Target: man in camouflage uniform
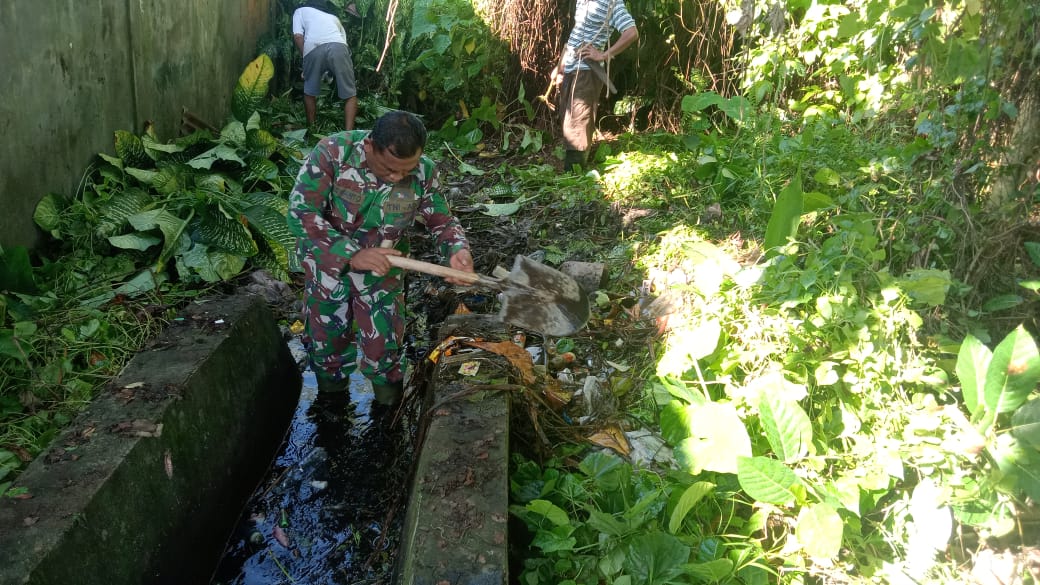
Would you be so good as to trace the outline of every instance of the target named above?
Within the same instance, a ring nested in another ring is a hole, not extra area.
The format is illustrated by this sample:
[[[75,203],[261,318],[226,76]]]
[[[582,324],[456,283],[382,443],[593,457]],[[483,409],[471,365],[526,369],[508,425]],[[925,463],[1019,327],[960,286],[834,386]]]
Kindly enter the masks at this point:
[[[415,115],[394,110],[377,119],[371,131],[349,131],[332,134],[318,143],[300,170],[290,201],[288,223],[290,231],[299,238],[299,255],[306,275],[304,343],[321,392],[346,391],[349,374],[357,367],[372,382],[378,404],[395,404],[402,396],[401,345],[404,333],[403,304],[403,274],[386,259],[407,249],[406,231],[416,220],[423,221],[454,269],[473,273],[473,262],[464,232],[441,193],[435,163],[423,154],[427,130]]]

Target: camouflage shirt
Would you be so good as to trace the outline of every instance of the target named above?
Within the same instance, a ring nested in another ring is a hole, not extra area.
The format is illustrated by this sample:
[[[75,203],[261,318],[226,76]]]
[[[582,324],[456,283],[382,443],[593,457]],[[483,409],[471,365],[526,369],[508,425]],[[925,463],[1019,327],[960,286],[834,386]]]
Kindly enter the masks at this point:
[[[363,145],[369,131],[356,130],[332,134],[318,143],[300,169],[290,200],[288,223],[290,231],[299,238],[301,257],[311,256],[321,271],[340,276],[353,254],[362,248],[379,247],[385,239],[398,243],[416,220],[422,221],[439,245],[440,252],[447,258],[459,250],[469,247],[460,223],[452,214],[440,190],[438,173],[434,161],[423,155],[414,171],[396,185],[381,181],[369,168]]]

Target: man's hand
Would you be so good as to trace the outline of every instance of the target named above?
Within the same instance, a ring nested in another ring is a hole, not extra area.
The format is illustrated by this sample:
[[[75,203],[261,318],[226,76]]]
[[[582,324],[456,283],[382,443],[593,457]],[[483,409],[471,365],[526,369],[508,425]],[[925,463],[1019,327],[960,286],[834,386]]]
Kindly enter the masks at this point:
[[[469,273],[474,272],[472,255],[468,249],[461,249],[449,258],[449,265],[453,268],[457,270]],[[452,278],[446,278],[447,281],[453,284],[465,286],[471,285],[473,283]]]
[[[351,270],[359,272],[365,271],[369,271],[378,277],[383,277],[388,273],[392,266],[386,257],[389,256],[401,256],[401,251],[391,248],[365,248],[353,254],[349,262]]]

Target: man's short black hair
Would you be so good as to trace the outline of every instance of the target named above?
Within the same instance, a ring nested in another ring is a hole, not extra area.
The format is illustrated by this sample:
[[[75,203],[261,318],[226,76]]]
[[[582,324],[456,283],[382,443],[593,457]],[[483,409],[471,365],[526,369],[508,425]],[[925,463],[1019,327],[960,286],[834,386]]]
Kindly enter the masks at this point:
[[[421,120],[415,115],[409,112],[399,110],[395,110],[387,113],[376,120],[371,132],[371,138],[374,144],[381,149],[390,151],[396,158],[408,158],[423,150],[427,140],[427,131]]]

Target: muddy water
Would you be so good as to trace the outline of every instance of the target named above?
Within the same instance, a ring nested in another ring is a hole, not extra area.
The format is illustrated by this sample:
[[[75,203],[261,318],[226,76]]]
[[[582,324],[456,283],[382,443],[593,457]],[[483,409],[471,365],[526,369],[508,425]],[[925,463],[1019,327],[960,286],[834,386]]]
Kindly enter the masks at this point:
[[[351,378],[350,393],[334,396],[318,395],[313,373],[305,370],[301,398],[280,453],[247,504],[212,579],[212,585],[266,585],[296,583],[319,585],[377,583],[390,583],[407,495],[407,479],[412,467],[414,424],[412,417],[373,412],[371,386],[358,374]]]

